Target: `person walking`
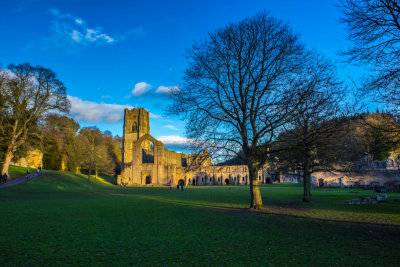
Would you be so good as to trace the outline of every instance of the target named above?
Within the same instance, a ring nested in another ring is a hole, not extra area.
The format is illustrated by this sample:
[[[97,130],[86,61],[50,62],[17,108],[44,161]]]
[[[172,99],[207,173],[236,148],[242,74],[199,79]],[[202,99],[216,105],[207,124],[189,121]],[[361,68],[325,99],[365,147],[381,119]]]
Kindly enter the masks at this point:
[[[181,191],[183,191],[184,186],[184,182],[181,182]]]
[[[29,173],[29,168],[26,173],[26,177],[25,175],[26,181],[28,181],[30,172]]]
[[[170,185],[170,192],[172,192],[172,185]]]

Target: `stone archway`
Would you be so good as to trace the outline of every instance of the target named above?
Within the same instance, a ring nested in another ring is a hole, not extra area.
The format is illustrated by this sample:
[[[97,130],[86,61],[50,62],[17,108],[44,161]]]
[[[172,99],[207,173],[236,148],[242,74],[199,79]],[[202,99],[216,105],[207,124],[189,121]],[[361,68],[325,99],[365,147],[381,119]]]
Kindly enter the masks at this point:
[[[183,179],[179,179],[178,181],[178,185],[182,185],[181,184],[185,185],[185,181]]]
[[[225,185],[229,185],[229,179],[225,179],[225,181],[224,179]]]
[[[147,184],[151,184],[152,182],[151,176],[149,175],[148,174],[145,178],[145,182],[146,186]]]

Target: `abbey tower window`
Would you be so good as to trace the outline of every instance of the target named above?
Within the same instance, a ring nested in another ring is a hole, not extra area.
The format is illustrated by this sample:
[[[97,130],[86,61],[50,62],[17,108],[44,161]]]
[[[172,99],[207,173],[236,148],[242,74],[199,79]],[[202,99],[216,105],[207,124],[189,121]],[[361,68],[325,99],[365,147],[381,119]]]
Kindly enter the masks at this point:
[[[137,131],[137,123],[135,122],[133,122],[131,127],[131,131],[134,133],[138,132]]]

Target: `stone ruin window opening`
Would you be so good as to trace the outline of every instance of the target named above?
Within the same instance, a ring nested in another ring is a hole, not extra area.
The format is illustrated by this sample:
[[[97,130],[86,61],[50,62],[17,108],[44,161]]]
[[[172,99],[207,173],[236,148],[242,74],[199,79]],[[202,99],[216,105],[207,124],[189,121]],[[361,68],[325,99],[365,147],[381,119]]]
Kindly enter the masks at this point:
[[[147,175],[149,176],[146,176],[145,181],[146,186],[147,184],[151,184],[151,176]]]
[[[229,179],[225,179],[225,185],[229,185]]]
[[[154,152],[154,147],[155,147],[153,142],[150,141],[150,151]]]
[[[153,163],[154,165],[154,144],[152,141],[148,140],[144,140],[141,145],[142,149],[142,163]]]
[[[138,132],[137,129],[137,123],[135,122],[133,122],[131,127],[131,131],[134,133]]]

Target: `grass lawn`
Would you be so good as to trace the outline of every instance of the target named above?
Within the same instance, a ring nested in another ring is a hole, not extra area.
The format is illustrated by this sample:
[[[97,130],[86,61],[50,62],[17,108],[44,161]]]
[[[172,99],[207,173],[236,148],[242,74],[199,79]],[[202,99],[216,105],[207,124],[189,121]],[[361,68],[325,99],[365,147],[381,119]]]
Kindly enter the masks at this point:
[[[86,177],[70,173],[49,172],[27,183],[12,187],[0,189],[0,266],[91,265],[111,266],[115,265],[182,266],[237,266],[241,265],[256,266],[278,265],[327,266],[398,266],[400,261],[400,201],[390,201],[383,203],[350,206],[342,203],[346,200],[375,193],[370,191],[347,189],[314,189],[311,203],[301,203],[302,185],[286,184],[264,185],[261,189],[266,212],[251,212],[247,210],[249,199],[249,189],[245,186],[185,187],[183,192],[178,192],[175,187],[172,194],[167,187],[119,187],[112,184],[116,181],[107,176],[88,183]],[[389,194],[389,198],[400,198],[398,194]]]

